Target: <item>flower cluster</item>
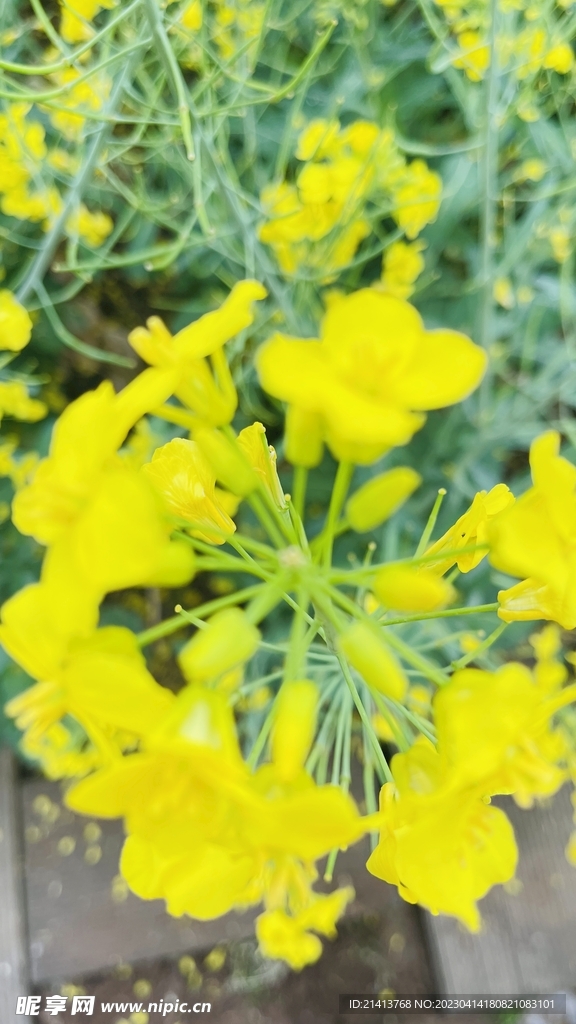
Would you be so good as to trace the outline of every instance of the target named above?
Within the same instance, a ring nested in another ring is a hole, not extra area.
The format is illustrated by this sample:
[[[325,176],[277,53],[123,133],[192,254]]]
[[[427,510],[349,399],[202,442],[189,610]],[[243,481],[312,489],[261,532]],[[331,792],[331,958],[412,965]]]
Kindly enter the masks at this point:
[[[437,215],[442,187],[440,178],[420,158],[407,164],[390,129],[381,129],[371,121],[356,121],[341,129],[338,121],[318,120],[311,122],[300,134],[295,157],[305,165],[298,171],[294,184],[286,180],[268,186],[262,191],[261,200],[267,219],[260,229],[260,239],[272,248],[283,271],[290,276],[304,269],[315,274],[325,281],[351,262],[360,244],[372,232],[371,221],[375,218],[391,217],[407,238],[413,240]]]
[[[397,465],[377,473],[349,494],[355,465],[370,465],[422,428],[426,412],[460,402],[479,384],[486,355],[463,333],[426,329],[417,311],[403,299],[373,287],[331,300],[316,341],[273,335],[261,348],[256,361],[263,389],[288,405],[285,451],[294,468],[293,495],[285,494],[261,422],[233,430],[238,399],[224,346],[254,322],[254,303],[267,297],[259,281],[237,282],[223,304],[173,335],[157,316],[130,334],[130,344],[148,366],[118,394],[107,381],[70,404],[56,422],[48,456],[29,470],[13,501],[13,524],[46,548],[39,581],[18,591],[1,608],[0,642],[36,682],[6,706],[24,733],[22,748],[51,776],[74,780],[65,798],[72,809],[92,816],[123,817],[126,834],[120,869],[131,889],[144,899],[163,898],[170,913],[206,919],[262,902],[255,929],[262,953],[299,969],[316,960],[354,894],[348,885],[323,896],[314,890],[320,859],[327,857],[324,878],[332,879],[337,855],[368,832],[381,834],[367,867],[410,901],[457,917],[473,930],[479,927],[478,901],[492,885],[512,879],[518,857],[513,832],[505,813],[489,805],[493,794],[511,793],[522,807],[554,793],[568,776],[574,751],[559,714],[576,696],[560,660],[556,625],[535,637],[536,667],[469,668],[505,626],[446,669],[402,638],[401,624],[442,614],[456,599],[455,576],[473,570],[484,557],[527,580],[499,596],[502,618],[549,618],[569,626],[576,469],[558,454],[558,436],[545,433],[532,447],[534,487],[516,501],[504,483],[476,495],[469,510],[440,538],[431,542],[432,522],[413,557],[343,569],[333,560],[334,539],[347,528],[363,534],[391,518],[422,481],[413,467]],[[99,625],[100,606],[110,592],[137,587],[180,587],[198,573],[215,571],[251,577],[254,582],[164,620],[138,636],[124,626]],[[307,471],[318,464],[325,443],[340,462],[324,526],[311,538],[303,525]],[[189,628],[175,651],[183,685],[176,695],[155,679],[141,649]],[[263,623],[279,606],[293,611],[289,632],[278,645],[263,638]],[[350,793],[352,750],[363,760],[366,810],[364,817]],[[25,344],[29,331],[23,311],[6,300],[12,319],[12,348]],[[153,433],[143,416],[171,423],[176,436],[148,452]],[[282,667],[260,677],[254,664],[269,649],[284,655]],[[262,714],[257,730],[245,727],[245,707]],[[380,737],[399,749],[389,766]],[[384,783],[376,809],[375,780]]]
[[[29,342],[32,329],[32,322],[28,314],[9,290],[3,289],[0,293],[0,349],[4,354],[0,371],[0,421],[7,416],[23,421],[34,422],[43,418],[48,413],[44,403],[30,396],[28,385],[15,374],[11,374],[7,368],[10,362]],[[13,469],[12,453],[14,446],[2,447],[2,469],[7,464],[11,469],[0,475],[12,475]]]
[[[71,155],[61,148],[47,149],[45,131],[40,121],[28,117],[32,109],[29,103],[10,103],[0,117],[0,187],[2,212],[9,217],[40,224],[46,232],[62,209],[62,199],[59,190],[53,181],[46,183],[46,169],[51,166],[61,171],[71,171]],[[111,218],[102,212],[92,213],[83,202],[68,217],[65,227],[70,236],[78,235],[88,246],[97,247],[108,237],[114,226]],[[59,112],[53,116],[54,125],[68,138],[76,139],[84,121],[77,112]],[[76,111],[79,100],[86,102],[87,88],[99,107],[100,101],[93,89],[84,84],[81,98],[73,92],[81,87],[75,85],[68,97],[70,106]],[[71,69],[63,75],[65,81],[73,81],[77,73]]]
[[[518,115],[525,121],[536,121],[540,115],[538,104],[536,84],[540,85],[543,72],[552,72],[561,76],[569,75],[574,66],[574,54],[569,33],[574,31],[567,11],[568,3],[540,6],[526,0],[503,0],[499,5],[498,31],[495,46],[500,67],[511,74],[521,86],[516,102]],[[487,0],[434,0],[441,9],[451,36],[451,50],[456,43],[457,51],[451,60],[454,66],[464,70],[470,81],[477,82],[485,77],[491,62],[490,25],[490,6]]]

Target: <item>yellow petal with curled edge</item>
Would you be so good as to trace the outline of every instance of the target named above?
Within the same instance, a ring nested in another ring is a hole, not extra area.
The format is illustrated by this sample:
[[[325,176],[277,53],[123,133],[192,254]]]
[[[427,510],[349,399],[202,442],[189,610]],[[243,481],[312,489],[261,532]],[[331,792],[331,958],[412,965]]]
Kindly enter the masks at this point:
[[[276,450],[267,441],[265,427],[258,421],[243,429],[238,436],[238,444],[246,456],[248,461],[270,494],[276,505],[283,510],[287,507],[282,486],[279,479],[276,466],[277,462]]]
[[[515,873],[518,857],[513,828],[503,811],[476,799],[461,807],[455,800],[433,808],[396,833],[397,844],[395,861],[401,882],[419,903],[435,914],[442,913],[456,916],[473,932],[479,931],[481,923],[476,901],[484,896],[492,886],[510,881]]]
[[[158,774],[157,760],[154,756],[138,753],[120,759],[112,766],[103,768],[73,786],[65,794],[65,805],[78,813],[106,818],[119,817],[129,813],[132,807],[141,805],[153,790]]]
[[[297,920],[301,926],[312,929],[333,939],[336,935],[336,923],[345,911],[347,904],[355,898],[355,892],[352,886],[346,886],[326,895],[320,895],[315,898],[312,903],[299,914]]]
[[[318,691],[315,683],[305,680],[284,682],[276,699],[274,710],[275,718],[271,738],[272,758],[276,766],[280,779],[284,782],[288,782],[295,778],[301,770],[314,738],[318,700]]]
[[[364,623],[356,622],[350,626],[339,636],[338,645],[346,657],[368,684],[387,696],[397,700],[403,700],[408,688],[408,682],[403,670],[395,657],[376,628]]]
[[[399,611],[414,612],[420,611],[425,612],[445,607],[454,599],[456,592],[449,582],[429,570],[417,568],[413,566],[398,564],[389,564],[379,570],[374,580],[373,589],[380,602],[386,607]]]
[[[218,500],[216,492],[214,472],[196,442],[180,438],[176,438],[156,450],[150,463],[144,466],[142,471],[163,497],[170,511],[175,515],[188,521],[194,526],[193,535],[210,543],[223,544],[228,536],[236,530],[235,525]]]
[[[365,482],[349,499],[346,506],[346,514],[352,528],[357,532],[366,532],[386,521],[411,495],[419,487],[422,477],[410,467],[396,467]]]

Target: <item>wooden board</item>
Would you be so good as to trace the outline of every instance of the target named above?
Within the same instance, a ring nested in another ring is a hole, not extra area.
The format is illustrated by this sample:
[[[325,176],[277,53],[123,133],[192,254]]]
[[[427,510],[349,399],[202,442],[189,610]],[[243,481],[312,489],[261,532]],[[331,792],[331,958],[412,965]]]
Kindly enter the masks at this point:
[[[498,801],[508,814],[514,826],[520,851],[518,878],[521,885],[515,894],[497,886],[479,903],[485,924],[480,935],[472,936],[451,919],[425,915],[437,977],[442,992],[499,994],[514,993],[552,993],[576,988],[576,869],[568,864],[563,852],[572,827],[572,810],[569,787],[565,787],[548,805],[526,811],[518,808],[511,799]]]
[[[17,996],[27,995],[27,962],[21,866],[21,829],[18,817],[18,806],[13,757],[9,750],[3,748],[0,752],[0,1021],[4,1024],[16,1024],[28,1019],[15,1013]]]

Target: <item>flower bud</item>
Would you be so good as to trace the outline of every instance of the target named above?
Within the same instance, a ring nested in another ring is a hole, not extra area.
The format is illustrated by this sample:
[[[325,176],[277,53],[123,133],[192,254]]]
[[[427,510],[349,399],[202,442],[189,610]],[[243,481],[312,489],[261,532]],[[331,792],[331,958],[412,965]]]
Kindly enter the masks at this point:
[[[386,521],[411,495],[421,483],[421,476],[410,467],[396,467],[367,481],[349,499],[346,506],[346,513],[351,526],[356,532],[366,532]]]
[[[255,490],[258,485],[258,478],[239,447],[229,440],[227,436],[215,429],[204,428],[194,433],[194,439],[210,464],[216,477],[224,486],[234,493],[243,497]]]
[[[380,602],[386,607],[405,612],[431,611],[444,607],[454,599],[455,591],[449,582],[428,569],[418,569],[412,566],[397,564],[389,564],[379,570],[374,580],[373,589]]]
[[[271,738],[272,757],[280,778],[284,782],[292,781],[301,771],[314,737],[318,699],[318,691],[315,684],[306,680],[285,682],[279,691],[275,707],[275,721]]]
[[[259,631],[248,619],[245,613],[237,608],[230,608],[217,613],[210,619],[205,629],[198,631],[179,653],[178,660],[181,669],[188,682],[200,682],[217,677],[249,659],[256,650],[260,637]]]
[[[258,475],[277,506],[282,510],[287,507],[282,486],[278,476],[276,465],[277,461],[276,451],[267,441],[264,425],[258,421],[243,429],[238,436],[238,443],[251,466]]]
[[[368,684],[392,699],[401,701],[405,696],[408,686],[408,681],[400,665],[377,631],[367,624],[356,622],[339,636],[339,646],[345,656]]]

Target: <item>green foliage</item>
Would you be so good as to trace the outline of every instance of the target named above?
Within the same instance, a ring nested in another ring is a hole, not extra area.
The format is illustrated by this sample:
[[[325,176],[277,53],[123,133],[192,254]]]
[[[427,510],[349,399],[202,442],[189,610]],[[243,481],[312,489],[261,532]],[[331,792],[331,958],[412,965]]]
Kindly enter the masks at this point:
[[[376,534],[340,542],[339,556],[363,559],[367,543],[374,540],[389,557],[413,551],[440,486],[449,489],[437,526],[440,531],[460,514],[475,492],[504,479],[514,489],[526,481],[526,448],[545,423],[560,430],[570,449],[576,447],[574,420],[576,321],[574,274],[574,72],[521,80],[495,59],[484,81],[473,82],[453,66],[454,43],[433,0],[384,6],[379,0],[269,0],[261,5],[262,24],[253,36],[233,27],[234,52],[224,54],[217,27],[218,3],[204,2],[202,29],[192,32],[181,25],[184,2],[164,7],[155,0],[124,2],[96,16],[93,37],[74,44],[61,39],[57,4],[9,0],[0,15],[3,38],[0,91],[6,114],[14,103],[33,104],[28,120],[42,123],[50,152],[59,148],[70,157],[67,168],[42,160],[34,171],[36,187],[59,191],[63,208],[48,228],[2,213],[0,223],[4,286],[16,292],[38,319],[32,347],[12,364],[14,371],[38,384],[64,376],[69,398],[116,365],[131,367],[124,350],[113,352],[82,334],[82,303],[87,297],[125,330],[158,312],[175,330],[216,305],[235,281],[251,275],[266,283],[270,299],[254,330],[233,342],[233,365],[242,400],[239,422],[262,417],[282,456],[278,411],[258,390],[251,357],[257,344],[279,323],[287,332],[315,336],[327,286],[350,290],[379,279],[382,254],[398,234],[389,209],[375,201],[367,206],[370,232],[348,265],[329,286],[303,269],[286,278],[257,233],[265,218],[260,196],[265,185],[295,176],[298,133],[312,118],[338,118],[343,126],[363,118],[391,128],[406,159],[422,158],[443,177],[444,195],[438,218],[423,231],[426,265],[413,298],[428,325],[463,330],[488,348],[492,367],[479,393],[457,408],[434,414],[409,447],[386,457],[386,467],[402,460],[423,472],[424,484],[407,507]],[[2,599],[37,576],[39,551],[7,522],[0,529]],[[110,215],[115,227],[101,245],[92,247],[65,223],[80,203]],[[457,633],[446,621],[402,629],[415,646],[445,645],[454,658],[459,654]],[[335,471],[328,456],[310,486],[308,516],[320,525]],[[498,575],[482,565],[461,586],[463,604],[489,601]],[[4,432],[19,437],[21,448],[46,451],[48,423],[30,429],[10,422]],[[84,121],[74,138],[62,136],[53,119],[75,105]],[[92,108],[61,76],[71,68],[102,100]],[[517,114],[530,89],[541,106],[539,120],[523,121]],[[503,13],[498,32],[512,32],[519,13]],[[539,181],[526,176],[526,160],[544,162]],[[3,672],[4,697],[18,685],[12,667]],[[563,40],[572,40],[575,16],[566,13]],[[291,488],[290,470],[283,465],[284,485]],[[357,481],[382,467],[357,471]],[[9,500],[9,485],[3,484],[2,501]]]

